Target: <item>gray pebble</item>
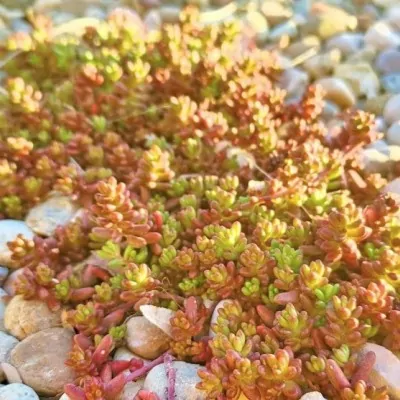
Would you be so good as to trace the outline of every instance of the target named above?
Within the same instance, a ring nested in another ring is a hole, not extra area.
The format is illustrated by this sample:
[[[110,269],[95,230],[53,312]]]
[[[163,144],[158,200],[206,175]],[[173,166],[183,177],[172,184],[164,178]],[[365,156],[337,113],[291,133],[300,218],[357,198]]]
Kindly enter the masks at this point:
[[[6,385],[0,388],[0,400],[39,400],[38,395],[29,386],[19,383],[12,384]]]
[[[201,381],[197,373],[199,369],[203,368],[202,366],[179,361],[177,361],[172,363],[172,367],[176,369],[175,396],[175,400],[204,400],[206,397],[206,393],[196,388],[196,384]],[[167,400],[167,393],[166,395],[167,384],[166,365],[160,364],[152,369],[147,376],[144,383],[144,389],[152,391],[159,396],[160,400]]]
[[[400,93],[400,73],[396,73],[398,74],[391,74],[381,77],[381,83],[383,87],[387,93],[397,94]]]
[[[5,266],[0,266],[0,286],[3,286],[3,284],[5,281],[7,277],[9,272],[8,268],[4,267]]]

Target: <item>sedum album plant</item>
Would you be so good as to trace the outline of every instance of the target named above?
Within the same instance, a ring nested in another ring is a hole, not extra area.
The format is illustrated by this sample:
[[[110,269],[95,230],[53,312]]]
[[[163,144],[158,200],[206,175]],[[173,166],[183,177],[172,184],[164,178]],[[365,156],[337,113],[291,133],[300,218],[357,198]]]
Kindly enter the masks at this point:
[[[4,66],[7,75],[1,95],[0,138],[0,211],[3,218],[22,219],[30,208],[55,191],[69,196],[83,208],[80,218],[58,229],[52,237],[18,238],[9,244],[15,262],[24,270],[17,283],[17,293],[28,299],[41,299],[52,309],[66,308],[64,322],[76,330],[75,342],[66,367],[73,368],[78,378],[64,389],[72,400],[115,399],[126,383],[144,376],[153,366],[163,362],[168,366],[169,398],[173,398],[175,377],[171,358],[203,364],[198,387],[210,399],[298,399],[305,393],[317,390],[329,399],[356,400],[388,400],[386,388],[375,388],[365,382],[375,360],[371,352],[357,362],[356,352],[368,341],[378,343],[395,352],[400,352],[400,229],[397,203],[388,195],[380,194],[386,178],[364,172],[360,150],[378,138],[373,116],[357,109],[343,113],[344,125],[336,136],[329,135],[322,116],[323,94],[318,87],[309,87],[302,98],[289,101],[278,83],[281,72],[276,54],[255,48],[253,38],[241,35],[237,23],[201,26],[196,9],[188,8],[177,25],[163,25],[161,33],[147,33],[134,13],[118,9],[97,27],[88,27],[83,36],[57,35],[46,17],[30,14],[33,32],[12,34],[0,53],[16,52]],[[141,360],[113,361],[111,354],[124,343],[126,317],[138,314],[145,303],[172,309],[170,350],[146,366]],[[212,304],[228,298],[210,327]],[[157,400],[157,394],[142,390],[136,399]]]

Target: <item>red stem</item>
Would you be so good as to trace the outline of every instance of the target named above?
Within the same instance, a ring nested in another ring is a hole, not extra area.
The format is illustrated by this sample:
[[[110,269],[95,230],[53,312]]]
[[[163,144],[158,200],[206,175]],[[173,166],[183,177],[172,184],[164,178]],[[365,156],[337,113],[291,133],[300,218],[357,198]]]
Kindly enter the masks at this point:
[[[353,385],[359,381],[364,381],[366,382],[372,370],[376,360],[376,356],[374,352],[370,351],[369,350],[362,358],[355,373],[354,374],[351,379],[351,384]]]
[[[330,359],[331,360],[327,360],[327,367],[326,371],[327,371],[328,378],[336,390],[340,391],[345,388],[351,387],[350,383],[344,373],[340,367],[334,360]]]
[[[167,352],[147,364],[143,365],[143,367],[132,372],[128,375],[125,377],[126,382],[134,381],[138,379],[142,376],[144,375],[156,366],[164,362],[165,356],[170,353]]]
[[[176,371],[172,364],[173,359],[171,355],[170,354],[166,354],[164,360],[166,365],[167,381],[167,400],[175,400],[175,387],[176,375]]]

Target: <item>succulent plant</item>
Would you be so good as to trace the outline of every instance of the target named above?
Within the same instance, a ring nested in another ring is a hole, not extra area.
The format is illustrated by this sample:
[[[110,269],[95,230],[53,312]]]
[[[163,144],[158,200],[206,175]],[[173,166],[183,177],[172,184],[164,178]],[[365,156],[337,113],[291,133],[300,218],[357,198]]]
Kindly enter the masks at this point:
[[[251,400],[299,399],[303,394],[317,389],[329,399],[387,400],[386,388],[376,388],[364,382],[374,360],[369,356],[356,366],[356,352],[368,339],[400,352],[400,317],[398,309],[400,290],[400,226],[395,216],[399,208],[392,195],[380,193],[386,177],[367,175],[360,160],[360,149],[378,138],[372,114],[355,110],[344,113],[344,124],[335,138],[329,138],[322,118],[323,94],[319,87],[310,86],[295,105],[277,83],[282,70],[274,53],[256,48],[253,40],[243,35],[236,22],[202,25],[196,8],[185,8],[178,25],[164,24],[159,35],[148,34],[136,13],[118,9],[96,27],[87,27],[82,37],[57,37],[48,19],[31,13],[32,34],[13,34],[0,49],[1,56],[19,50],[3,67],[7,76],[0,97],[0,218],[22,219],[33,206],[57,192],[69,196],[84,210],[79,218],[59,228],[49,237],[35,236],[32,241],[20,236],[8,244],[15,266],[24,269],[17,282],[17,293],[28,299],[38,299],[54,310],[65,306],[64,323],[75,329],[76,335],[67,366],[74,369],[78,379],[64,389],[72,400],[116,399],[126,383],[144,376],[155,364],[166,363],[169,399],[174,397],[175,374],[171,358],[204,364],[198,386],[209,400],[238,399],[242,394]],[[149,304],[174,310],[168,352],[145,365],[140,360],[112,361],[112,352],[125,343],[125,318],[140,313],[141,306]],[[209,304],[226,299],[211,327]],[[155,393],[141,390],[137,399],[157,400]]]

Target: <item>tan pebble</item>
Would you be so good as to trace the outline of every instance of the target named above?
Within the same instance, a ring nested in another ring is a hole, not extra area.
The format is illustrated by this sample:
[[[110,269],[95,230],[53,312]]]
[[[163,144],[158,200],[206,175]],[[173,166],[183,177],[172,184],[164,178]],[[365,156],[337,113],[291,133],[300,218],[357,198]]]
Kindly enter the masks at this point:
[[[54,327],[61,325],[61,311],[51,312],[44,302],[37,300],[25,300],[21,295],[17,295],[9,302],[6,308],[4,321],[5,327],[11,334],[21,340],[41,330]]]
[[[305,71],[309,74],[311,78],[317,79],[328,75],[332,72],[336,65],[340,64],[341,56],[341,52],[337,49],[333,49],[328,52],[323,54],[319,54],[305,61],[302,66]]]
[[[65,362],[72,348],[74,332],[70,330],[62,328],[50,328],[36,333],[28,337],[18,344],[11,352],[11,364],[16,367],[22,378],[24,383],[31,387],[38,393],[44,395],[52,396],[63,392],[63,388],[65,384],[73,382],[75,377],[72,369],[66,367]]]
[[[169,343],[169,336],[156,326],[151,323],[144,317],[131,317],[127,323],[127,332],[126,337],[127,347],[134,353],[146,359],[155,359],[168,349]]]
[[[267,39],[269,35],[269,28],[267,20],[264,15],[257,11],[249,11],[242,19],[244,26],[250,28],[254,32],[256,39],[259,44],[264,43]]]
[[[376,57],[377,51],[375,48],[370,47],[366,47],[350,55],[349,56],[346,61],[348,63],[356,63],[363,62],[372,63]]]
[[[34,238],[34,233],[25,222],[17,220],[11,220],[5,219],[0,221],[0,264],[12,268],[18,268],[19,266],[11,258],[12,254],[7,244],[9,242],[13,241],[20,234],[26,239],[30,240]]]
[[[296,41],[289,45],[285,50],[285,55],[286,53],[289,57],[294,58],[301,55],[306,52],[312,48],[314,48],[318,51],[320,49],[321,43],[320,39],[317,36],[313,35],[309,35],[300,40]]]
[[[163,307],[159,307],[151,305],[144,305],[139,308],[145,318],[150,322],[159,328],[165,333],[172,338],[172,330],[170,321],[175,315],[175,311]]]
[[[328,78],[322,78],[315,82],[323,88],[326,93],[326,99],[330,100],[338,105],[342,108],[347,108],[355,105],[356,99],[349,85],[341,79],[333,77]]]
[[[345,11],[339,8],[331,6],[324,5],[321,9],[323,11],[317,13],[320,21],[319,22],[318,30],[319,36],[323,39],[327,39],[337,34],[351,30],[355,30],[357,26],[357,18],[349,14]],[[314,11],[316,8],[314,6]]]
[[[275,1],[269,0],[264,0],[261,5],[261,10],[265,17],[266,17],[269,24],[274,25],[281,23],[288,19],[292,17],[293,13],[290,9],[286,7],[281,3]]]
[[[170,23],[178,22],[181,10],[180,7],[172,5],[165,5],[159,9],[161,18],[163,22]]]
[[[32,208],[26,218],[26,223],[35,233],[46,236],[52,235],[57,227],[58,226],[62,226],[69,222],[74,216],[78,210],[77,205],[69,198],[65,196],[54,196]]]
[[[130,382],[125,385],[121,394],[120,395],[119,400],[130,400],[135,399],[136,394],[143,388],[144,383],[144,379],[140,379],[140,380],[134,382]]]
[[[360,63],[346,63],[338,65],[335,69],[334,74],[335,76],[340,78],[347,82],[352,87],[353,93],[357,96],[364,96],[368,98],[376,97],[379,91],[380,87],[380,82],[378,77],[372,68],[370,64],[362,62]]]

